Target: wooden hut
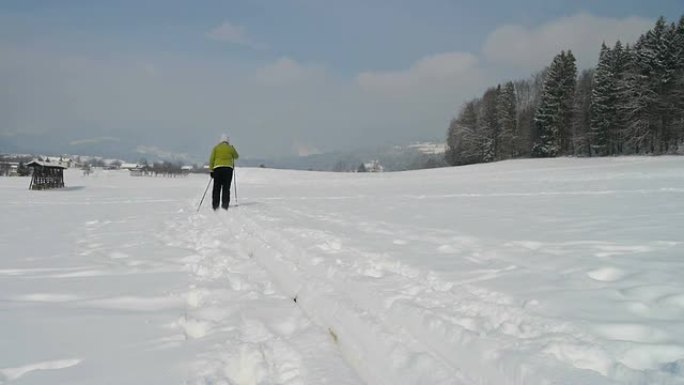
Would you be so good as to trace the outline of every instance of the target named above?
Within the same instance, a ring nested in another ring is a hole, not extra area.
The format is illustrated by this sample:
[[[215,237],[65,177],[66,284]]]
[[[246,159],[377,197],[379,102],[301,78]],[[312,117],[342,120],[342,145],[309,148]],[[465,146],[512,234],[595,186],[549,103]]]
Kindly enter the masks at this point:
[[[26,165],[32,169],[32,178],[29,189],[34,190],[38,190],[58,188],[64,188],[63,170],[67,168],[61,164],[44,162],[34,160]]]

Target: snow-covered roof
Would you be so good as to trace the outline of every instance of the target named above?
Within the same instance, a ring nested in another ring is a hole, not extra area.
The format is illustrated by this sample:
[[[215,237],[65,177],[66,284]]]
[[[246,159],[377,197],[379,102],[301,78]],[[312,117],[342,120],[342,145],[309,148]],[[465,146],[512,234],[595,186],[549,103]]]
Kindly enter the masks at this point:
[[[65,169],[68,167],[62,163],[56,162],[47,162],[35,160],[34,160],[25,165],[28,167],[33,167],[38,166],[56,168],[60,168]]]

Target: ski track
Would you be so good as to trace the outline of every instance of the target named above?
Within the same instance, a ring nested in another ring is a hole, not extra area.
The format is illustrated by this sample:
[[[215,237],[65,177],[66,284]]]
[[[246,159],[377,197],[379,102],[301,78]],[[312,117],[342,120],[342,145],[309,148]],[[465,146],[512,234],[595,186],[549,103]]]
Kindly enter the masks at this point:
[[[176,325],[184,330],[187,338],[200,338],[216,330],[237,334],[225,345],[207,354],[195,366],[199,377],[193,384],[210,384],[225,379],[231,384],[256,383],[266,378],[275,378],[277,383],[311,383],[293,372],[277,373],[277,368],[301,367],[303,350],[297,348],[293,333],[301,327],[316,328],[327,345],[337,346],[347,362],[367,384],[499,384],[548,383],[556,378],[578,378],[578,373],[562,365],[550,365],[547,359],[537,368],[527,354],[524,360],[519,359],[521,351],[534,353],[545,348],[563,359],[566,347],[592,343],[590,337],[564,323],[528,315],[524,304],[517,304],[505,295],[469,286],[465,281],[457,285],[440,280],[436,275],[393,261],[385,255],[345,247],[348,258],[334,257],[341,252],[340,240],[319,230],[289,229],[287,238],[301,237],[313,242],[306,247],[297,246],[280,233],[258,223],[271,224],[275,219],[269,206],[269,215],[253,212],[243,216],[244,208],[233,209],[227,216],[216,218],[200,215],[179,228],[170,245],[197,250],[198,256],[187,265],[197,277],[198,282],[188,294],[189,313]],[[263,318],[249,316],[249,304],[241,311],[235,328],[235,318],[214,317],[227,308],[235,308],[234,299],[222,289],[213,294],[209,287],[221,280],[227,280],[231,290],[238,293],[238,298],[272,299],[274,307],[287,314],[269,314],[268,319],[290,319],[289,323],[274,327]],[[554,346],[540,347],[534,338],[546,332],[562,335]],[[611,383],[587,371],[579,376],[593,383]],[[288,354],[274,355],[273,340],[280,342]],[[383,292],[376,292],[373,280],[382,280]],[[498,275],[495,270],[473,280],[486,279]],[[287,216],[300,215],[309,215],[288,209]],[[278,357],[286,357],[285,362],[278,362]],[[506,350],[513,353],[506,359]],[[596,355],[605,354],[598,349]]]
[[[194,215],[188,219],[180,219],[168,222],[169,230],[163,240],[170,246],[192,250],[195,254],[185,258],[186,268],[195,278],[186,295],[186,313],[171,326],[182,331],[186,340],[200,340],[206,337],[226,342],[204,348],[197,360],[190,365],[187,384],[328,384],[359,384],[363,383],[344,361],[328,331],[313,324],[290,297],[283,295],[273,283],[266,270],[262,269],[253,257],[253,252],[239,242],[241,229],[235,226],[236,209],[232,209],[228,217],[220,217],[213,213]]]
[[[301,319],[308,320],[323,334],[326,330],[347,363],[367,384],[541,384],[570,383],[615,384],[629,378],[641,378],[642,383],[669,381],[659,373],[649,370],[682,356],[678,347],[668,345],[669,332],[637,324],[597,323],[586,327],[534,312],[539,301],[533,298],[522,300],[474,284],[507,275],[522,273],[545,274],[544,267],[532,263],[523,265],[509,256],[539,248],[550,254],[562,254],[569,246],[586,248],[589,256],[600,258],[662,250],[677,246],[680,242],[654,242],[650,245],[618,245],[607,242],[588,241],[551,244],[527,241],[511,242],[502,246],[505,250],[489,249],[478,239],[438,229],[397,227],[385,222],[371,222],[359,218],[317,214],[313,211],[268,204],[234,208],[225,216],[219,216],[220,223],[231,230],[201,237],[195,248],[201,250],[203,245],[228,250],[247,266],[244,271],[260,270],[264,276],[232,278],[231,286],[252,288],[256,281],[262,288],[255,290],[284,302],[296,297]],[[442,279],[437,273],[395,260],[387,251],[353,247],[354,239],[342,239],[336,228],[349,230],[355,225],[359,232],[388,239],[399,248],[419,241],[437,245],[435,253],[465,253],[472,264],[487,264],[461,280]],[[607,266],[586,272],[568,271],[563,273],[584,274],[590,279],[607,284],[622,280],[627,273],[617,267]],[[665,289],[658,300],[669,308],[657,313],[679,315],[680,297]],[[195,266],[204,276],[234,263],[202,257],[203,262]],[[642,345],[625,348],[618,354],[602,345],[604,339],[636,342]],[[296,223],[308,223],[308,228],[298,227]],[[639,294],[625,293],[626,298]]]
[[[283,281],[282,287],[299,300],[305,310],[320,326],[332,328],[340,340],[345,340],[347,359],[368,382],[374,384],[499,384],[542,383],[568,370],[560,365],[526,370],[528,364],[515,359],[521,351],[534,351],[533,347],[520,345],[519,337],[533,339],[536,333],[561,333],[572,336],[565,343],[582,343],[589,338],[562,323],[530,317],[522,306],[517,305],[504,295],[469,286],[462,282],[457,289],[451,282],[442,281],[434,274],[394,261],[386,255],[345,247],[346,254],[340,255],[340,241],[333,236],[326,239],[320,231],[299,229],[288,231],[288,237],[313,238],[314,242],[304,249],[293,244],[276,232],[260,227],[252,220],[241,218],[246,223],[263,267]],[[305,213],[288,210],[286,217],[301,215],[312,217]],[[500,358],[509,348],[514,354],[510,360]],[[260,219],[267,223],[273,220],[262,214]],[[488,357],[494,350],[500,350],[496,357]],[[415,363],[406,357],[421,357]],[[373,376],[377,372],[384,373],[382,377]],[[381,280],[380,285],[374,285],[374,280]],[[595,377],[585,372],[586,379]],[[331,315],[327,308],[335,308]],[[384,290],[379,293],[375,286]]]

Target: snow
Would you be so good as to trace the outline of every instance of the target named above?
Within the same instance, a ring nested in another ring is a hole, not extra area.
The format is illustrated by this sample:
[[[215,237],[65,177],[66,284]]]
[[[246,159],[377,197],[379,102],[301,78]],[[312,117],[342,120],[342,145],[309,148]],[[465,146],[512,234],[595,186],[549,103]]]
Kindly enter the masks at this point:
[[[447,143],[442,143],[420,142],[422,143],[417,143],[409,145],[408,148],[415,149],[422,153],[427,154],[436,155],[445,153],[447,149]]]
[[[81,361],[78,359],[72,359],[70,360],[63,360],[44,362],[36,363],[16,368],[9,368],[0,370],[0,374],[8,381],[15,380],[30,372],[40,370],[62,369],[71,367],[76,365]]]
[[[396,173],[352,174],[241,168],[237,170],[239,206],[213,213],[206,201],[200,212],[196,211],[208,177],[194,174],[184,178],[131,178],[126,171],[100,170],[86,177],[77,170],[65,171],[66,190],[29,191],[27,178],[0,178],[0,384],[499,384],[684,384],[684,236],[684,157],[634,157],[624,158],[523,160],[473,166]]]

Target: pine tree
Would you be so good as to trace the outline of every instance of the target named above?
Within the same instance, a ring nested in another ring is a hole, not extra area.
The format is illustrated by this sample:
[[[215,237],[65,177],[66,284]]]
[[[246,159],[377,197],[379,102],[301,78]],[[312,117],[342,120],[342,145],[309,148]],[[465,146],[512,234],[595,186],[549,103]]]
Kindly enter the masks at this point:
[[[516,96],[513,82],[508,82],[501,89],[498,96],[497,105],[497,115],[498,125],[500,129],[500,134],[498,140],[499,144],[498,148],[499,150],[498,159],[504,159],[517,157],[518,141],[517,123],[516,102]]]
[[[652,29],[640,37],[634,47],[627,79],[631,94],[628,112],[631,142],[638,142],[637,149],[653,153],[663,153],[676,150],[680,140],[683,120],[680,113],[684,102],[679,103],[684,97],[682,90],[684,83],[681,79],[682,57],[682,36],[684,32],[684,21],[680,19],[679,23],[669,25],[662,16]]]
[[[518,143],[518,147],[515,152],[523,156],[531,156],[532,149],[538,138],[538,134],[534,120],[536,111],[539,105],[543,91],[544,80],[548,72],[548,67],[528,79],[515,82],[517,119]]]
[[[661,120],[663,137],[662,146],[662,152],[669,152],[677,148],[677,123],[676,119],[677,115],[676,105],[677,83],[677,70],[680,65],[677,61],[676,43],[677,37],[677,27],[673,22],[665,30],[662,36],[658,49],[658,56],[663,63],[658,109],[659,113],[665,118]]]
[[[623,154],[625,151],[625,143],[627,135],[627,121],[625,111],[625,99],[621,96],[626,93],[626,89],[629,85],[627,81],[630,60],[632,55],[630,46],[626,45],[623,49],[622,43],[618,40],[615,45],[612,51],[612,70],[615,84],[615,117],[613,130],[609,132],[610,143],[609,144],[609,151],[613,154]]]
[[[572,52],[569,49],[562,61],[563,65],[563,72],[561,93],[560,98],[561,108],[560,115],[561,119],[559,127],[559,142],[561,154],[570,154],[570,143],[572,119],[574,110],[574,99],[576,90],[577,74],[576,60]]]
[[[447,140],[448,147],[446,155],[447,162],[452,165],[462,165],[482,162],[482,148],[483,138],[479,131],[478,126],[479,118],[478,113],[480,100],[472,100],[464,105],[457,119],[452,120],[449,128],[449,132]]]
[[[592,94],[591,141],[593,145],[592,153],[602,156],[608,154],[608,133],[614,123],[614,111],[615,101],[613,100],[615,88],[614,83],[614,78],[611,70],[610,59],[610,49],[603,43],[601,49],[594,80],[595,85]]]
[[[497,113],[497,103],[500,90],[500,85],[495,88],[491,88],[486,91],[482,98],[481,106],[482,110],[480,116],[480,129],[482,133],[482,158],[484,162],[491,162],[498,158],[500,129]]]
[[[674,113],[674,131],[677,148],[681,150],[684,145],[684,14],[680,19],[675,29],[672,47],[674,51],[673,55],[675,59],[674,90],[672,94],[672,98]]]
[[[567,154],[612,155],[635,153],[664,153],[684,150],[684,14],[676,23],[669,23],[662,17],[632,45],[617,41],[612,48],[603,44],[596,69],[584,71],[578,80],[575,59],[571,51],[559,53],[548,68],[531,79],[518,81],[487,90],[481,99],[473,101],[450,126],[449,137],[455,132],[454,140],[450,139],[449,150],[458,149],[457,163],[462,164],[529,155],[547,157]]]
[[[458,122],[460,126],[468,128],[472,130],[476,128],[478,123],[479,118],[477,113],[479,101],[473,100],[465,105],[460,116],[459,117]]]
[[[671,67],[673,66],[670,28],[663,17],[660,17],[653,28],[640,38],[636,47],[636,62],[639,79],[638,84],[648,121],[649,140],[649,151],[653,153],[662,153],[667,151],[668,134],[667,130],[669,117],[666,98],[673,81]]]
[[[562,72],[561,66],[561,56],[557,55],[550,66],[544,82],[540,104],[537,109],[534,120],[537,131],[537,139],[532,150],[533,156],[540,157],[549,157],[556,156],[559,151],[557,143],[557,136],[559,120],[558,113],[560,108],[559,99],[560,80]]]
[[[575,155],[584,155],[591,156],[591,147],[592,147],[590,126],[591,128],[592,92],[594,85],[594,79],[595,71],[591,69],[582,71],[578,79],[575,97],[575,102],[572,129],[573,129],[572,138],[572,153]]]
[[[538,133],[537,139],[532,151],[534,157],[553,157],[567,152],[569,147],[569,136],[576,83],[576,70],[575,59],[571,52],[566,53],[563,51],[553,59],[545,80],[540,104],[535,114],[535,123]]]
[[[459,130],[456,119],[452,119],[449,126],[447,133],[447,148],[445,154],[445,158],[448,164],[453,165],[458,165],[458,147],[460,143]]]
[[[625,130],[626,146],[629,153],[653,152],[653,137],[651,123],[651,113],[655,98],[655,93],[651,90],[648,74],[644,60],[644,52],[643,43],[646,35],[642,35],[632,50],[627,50],[626,63],[626,68],[620,95],[620,112],[626,121]]]

